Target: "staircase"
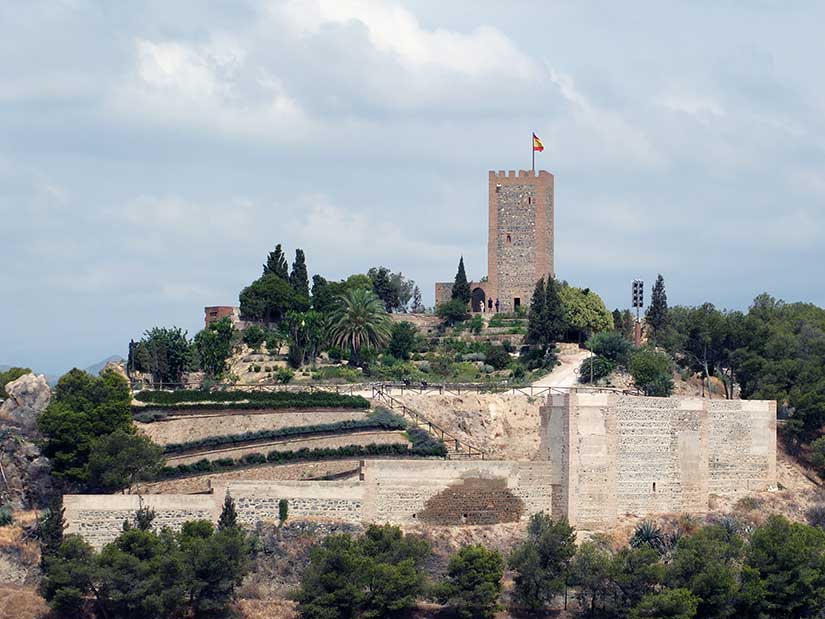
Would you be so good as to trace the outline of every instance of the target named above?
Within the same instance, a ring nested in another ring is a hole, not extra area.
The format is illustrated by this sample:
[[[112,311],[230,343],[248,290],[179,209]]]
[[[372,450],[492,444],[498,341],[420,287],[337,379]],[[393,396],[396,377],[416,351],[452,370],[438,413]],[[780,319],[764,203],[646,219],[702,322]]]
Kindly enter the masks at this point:
[[[485,452],[445,430],[385,391],[382,385],[377,384],[372,387],[372,400],[378,403],[412,422],[412,426],[426,430],[433,437],[443,442],[448,451],[447,458],[454,460],[485,459]]]

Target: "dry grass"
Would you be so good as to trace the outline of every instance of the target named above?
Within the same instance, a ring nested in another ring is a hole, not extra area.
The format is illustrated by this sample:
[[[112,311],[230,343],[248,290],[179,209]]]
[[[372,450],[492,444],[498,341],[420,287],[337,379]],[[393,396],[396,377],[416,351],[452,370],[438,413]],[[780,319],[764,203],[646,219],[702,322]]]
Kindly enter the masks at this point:
[[[296,603],[288,600],[275,598],[270,600],[242,599],[238,602],[237,607],[239,615],[242,619],[296,619],[298,615],[295,609]]]
[[[49,610],[45,602],[33,589],[18,587],[4,586],[0,586],[0,619],[44,619],[47,615]]]
[[[29,566],[33,566],[39,563],[40,557],[39,544],[28,536],[27,531],[32,531],[37,519],[37,513],[33,511],[20,511],[14,513],[14,524],[0,528],[0,552],[15,556],[20,563]]]

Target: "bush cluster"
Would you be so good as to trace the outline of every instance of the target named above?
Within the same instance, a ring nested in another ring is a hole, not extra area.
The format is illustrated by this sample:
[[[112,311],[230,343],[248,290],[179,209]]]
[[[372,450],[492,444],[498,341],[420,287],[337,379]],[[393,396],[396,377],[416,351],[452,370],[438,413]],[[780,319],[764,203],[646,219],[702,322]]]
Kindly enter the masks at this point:
[[[278,464],[300,460],[319,460],[376,456],[428,456],[433,454],[427,453],[417,453],[415,447],[411,448],[406,444],[370,444],[365,446],[353,445],[335,448],[321,448],[311,449],[305,448],[294,451],[272,451],[265,455],[261,453],[252,453],[236,459],[230,458],[225,458],[213,461],[203,459],[191,464],[182,464],[172,467],[164,467],[161,471],[159,477],[166,479],[184,476],[190,474],[201,474],[221,472],[235,468],[266,463],[274,463]]]
[[[312,405],[354,408],[366,408],[370,405],[365,398],[358,396],[342,395],[325,391],[308,392],[304,391],[290,392],[286,391],[266,392],[238,391],[177,390],[179,391],[142,391],[135,395],[136,400],[150,404],[160,404],[164,405],[186,403],[209,402],[264,402],[268,404],[281,401],[304,400]]]
[[[275,439],[299,435],[340,432],[368,429],[398,430],[406,428],[406,422],[400,417],[384,409],[378,409],[365,419],[347,420],[337,422],[304,426],[295,426],[269,430],[263,430],[238,434],[215,436],[179,443],[170,443],[165,446],[165,453],[173,453],[237,443]]]

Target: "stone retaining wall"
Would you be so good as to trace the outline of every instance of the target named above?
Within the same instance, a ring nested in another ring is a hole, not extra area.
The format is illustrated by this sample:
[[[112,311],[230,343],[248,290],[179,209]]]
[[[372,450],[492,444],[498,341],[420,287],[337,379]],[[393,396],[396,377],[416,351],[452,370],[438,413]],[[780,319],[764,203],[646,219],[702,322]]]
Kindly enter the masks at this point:
[[[714,401],[698,398],[658,398],[573,392],[554,396],[542,411],[542,450],[550,462],[553,482],[560,490],[554,501],[556,513],[566,515],[571,522],[585,528],[601,528],[612,525],[621,514],[699,513],[707,511],[710,493],[733,497],[754,490],[763,490],[776,485],[776,430],[775,403],[763,401]]]
[[[174,417],[150,423],[135,423],[139,430],[160,445],[189,442],[216,436],[233,435],[266,430],[274,430],[289,427],[299,427],[333,423],[351,420],[364,420],[368,415],[369,411],[303,411],[301,412],[269,412],[261,414],[241,414],[237,412],[220,415],[196,415],[181,417]]]
[[[279,499],[287,499],[290,519],[316,519],[356,523],[429,524],[433,525],[488,524],[526,520],[531,514],[540,511],[552,513],[550,478],[547,463],[523,463],[503,461],[364,460],[359,481],[262,481],[220,480],[213,482],[210,495],[144,495],[142,504],[157,511],[156,524],[178,529],[185,520],[205,518],[216,522],[227,492],[235,499],[240,522],[249,527],[260,521],[277,521]],[[114,539],[120,531],[124,519],[132,519],[142,500],[136,495],[65,495],[67,533],[79,533],[97,548]]]

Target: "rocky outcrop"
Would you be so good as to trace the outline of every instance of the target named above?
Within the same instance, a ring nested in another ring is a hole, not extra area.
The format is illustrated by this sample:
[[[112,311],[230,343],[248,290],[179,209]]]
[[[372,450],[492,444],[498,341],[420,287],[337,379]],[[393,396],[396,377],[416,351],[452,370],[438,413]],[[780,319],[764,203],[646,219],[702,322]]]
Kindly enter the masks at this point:
[[[9,423],[27,430],[34,430],[38,415],[48,406],[51,396],[51,392],[45,376],[32,374],[27,374],[7,384],[5,388],[8,397],[0,407],[0,419]]]
[[[105,366],[101,369],[100,374],[108,370],[113,371],[120,375],[129,383],[129,379],[126,371],[125,364],[122,360],[118,361],[111,360],[106,363]]]
[[[9,504],[16,509],[23,509],[42,504],[51,491],[50,462],[41,453],[36,441],[42,438],[37,431],[37,418],[49,404],[51,392],[45,377],[28,374],[6,385],[7,398],[0,407],[0,504]]]

